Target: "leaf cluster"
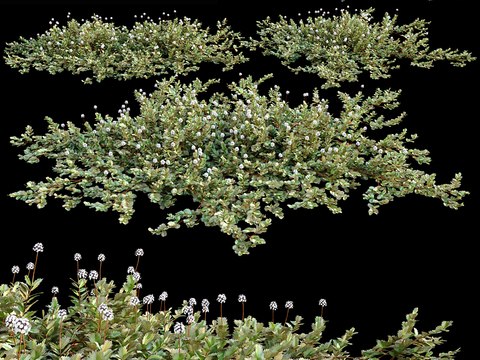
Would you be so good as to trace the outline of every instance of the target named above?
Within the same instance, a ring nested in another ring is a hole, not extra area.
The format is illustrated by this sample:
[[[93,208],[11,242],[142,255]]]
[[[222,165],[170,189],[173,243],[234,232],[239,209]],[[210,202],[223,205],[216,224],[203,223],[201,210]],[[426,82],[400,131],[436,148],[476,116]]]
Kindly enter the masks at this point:
[[[458,209],[468,191],[460,191],[461,173],[457,174],[449,184],[436,185],[435,176],[412,168],[411,163],[429,164],[429,151],[410,148],[417,135],[407,136],[406,129],[375,141],[372,131],[400,124],[406,113],[386,120],[383,111],[398,108],[400,91],[378,89],[369,97],[361,91],[352,95],[337,91],[343,107],[337,116],[329,112],[328,103],[315,88],[311,101],[291,108],[276,85],[268,90],[268,96],[260,93],[258,86],[274,75],[268,74],[256,81],[250,76],[228,85],[230,95],[216,92],[207,100],[200,100],[199,95],[219,79],[202,82],[198,79],[184,85],[175,76],[156,82],[156,90],[152,94],[136,91],[135,96],[140,105],[140,115],[135,117],[125,111],[116,119],[96,113],[94,123],[84,122],[84,130],[70,122],[60,124],[47,117],[49,129],[46,135],[35,135],[30,125],[20,137],[11,137],[11,144],[25,148],[20,158],[30,163],[38,162],[42,157],[56,160],[53,170],[58,175],[39,182],[28,181],[25,189],[9,195],[41,209],[47,204],[47,197],[53,196],[62,200],[64,209],[69,210],[81,203],[98,211],[114,210],[120,213],[119,221],[125,225],[132,218],[137,193],[143,193],[163,210],[172,207],[180,196],[189,196],[196,206],[167,215],[166,222],[149,231],[165,237],[168,230],[178,228],[183,224],[190,228],[200,223],[217,227],[236,241],[233,248],[238,255],[249,254],[249,249],[265,242],[261,235],[266,232],[274,217],[283,218],[285,205],[294,209],[325,206],[334,213],[342,212],[338,201],[343,200],[364,181],[374,181],[362,196],[368,201],[369,214],[377,214],[379,206],[413,193],[439,199],[449,208]],[[194,22],[177,20],[139,24],[130,31],[105,23],[95,17],[93,22],[77,23],[73,20],[63,30],[56,27],[36,39],[7,46],[7,63],[25,70],[39,60],[38,66],[66,66],[71,71],[83,71],[76,61],[94,64],[99,80],[106,76],[129,77],[155,75],[157,65],[163,69],[165,64],[181,72],[175,63],[190,56],[200,61],[225,59],[230,66],[244,58],[230,56],[228,50],[239,36],[219,23],[218,38],[211,38]],[[323,74],[331,84],[344,80],[339,74],[357,74],[360,65],[376,74],[387,75],[389,56],[397,58],[409,53],[416,64],[428,67],[431,61],[446,58],[458,65],[475,58],[436,51],[435,56],[420,49],[426,46],[424,25],[421,20],[399,28],[387,14],[382,23],[370,24],[371,9],[358,14],[342,13],[342,17],[309,19],[307,24],[270,23],[269,18],[260,24],[261,41],[251,40],[250,45],[269,48],[272,54],[292,61],[307,52],[313,62],[319,61],[329,69]],[[162,43],[169,49],[158,65],[152,58],[160,54]],[[403,34],[405,41],[389,39],[392,32]],[[196,52],[201,47],[211,55],[204,59]],[[130,65],[131,56],[146,66]],[[106,40],[111,38],[111,50],[105,49]],[[181,39],[189,46],[178,50]],[[345,38],[345,44],[330,46]],[[186,51],[195,45],[196,51]]]
[[[86,279],[72,280],[73,286],[71,300],[73,305],[69,307],[65,318],[59,316],[60,306],[56,298],[52,299],[47,312],[43,311],[41,318],[28,311],[24,304],[30,293],[42,282],[41,278],[32,283],[26,275],[26,281],[0,286],[0,356],[4,359],[92,359],[159,359],[172,360],[195,359],[205,360],[238,359],[343,359],[352,358],[345,349],[350,344],[350,340],[356,333],[353,327],[341,337],[324,342],[321,341],[327,320],[316,316],[311,333],[297,334],[303,320],[301,316],[284,325],[272,322],[265,326],[250,315],[241,321],[236,319],[231,333],[226,318],[219,318],[210,324],[201,319],[200,311],[194,314],[195,320],[182,335],[173,332],[174,322],[185,316],[183,310],[188,304],[186,300],[175,312],[171,309],[154,313],[147,311],[141,313],[142,305],[131,305],[130,300],[136,295],[135,280],[128,274],[127,280],[117,293],[113,294],[114,284],[103,279],[94,284],[92,291],[87,291]],[[387,341],[379,340],[372,349],[362,351],[362,355],[355,358],[376,360],[387,354],[398,359],[414,358],[419,360],[442,359],[451,359],[459,350],[433,355],[432,349],[443,342],[442,338],[433,336],[447,331],[452,322],[444,322],[434,330],[420,333],[414,327],[418,310],[416,308],[407,318],[397,336],[389,336]],[[26,344],[23,349],[17,335],[5,326],[5,319],[10,313],[29,319],[31,326]],[[100,304],[106,305],[115,313],[112,321],[102,320]]]
[[[459,53],[455,50],[441,48],[429,51],[427,21],[418,19],[407,25],[396,25],[398,14],[392,17],[386,12],[381,22],[371,22],[374,9],[371,8],[355,15],[343,9],[341,16],[328,17],[318,16],[313,19],[309,17],[306,22],[301,20],[297,23],[291,18],[289,23],[282,15],[278,22],[272,22],[268,16],[266,20],[257,21],[258,33],[261,40],[251,39],[241,43],[253,50],[259,47],[264,55],[273,55],[281,59],[283,64],[296,73],[302,72],[313,73],[326,80],[321,88],[339,87],[341,82],[346,81],[353,82],[358,81],[358,75],[364,71],[369,71],[371,79],[390,78],[390,69],[398,69],[400,65],[395,65],[397,59],[410,59],[410,65],[425,68],[432,68],[434,61],[447,60],[454,66],[462,67],[476,58],[466,51]],[[289,66],[303,56],[312,65],[293,67]]]
[[[196,65],[202,62],[220,63],[224,64],[223,71],[229,70],[235,65],[249,60],[238,52],[236,41],[241,38],[240,34],[229,30],[225,19],[217,24],[218,31],[213,35],[209,33],[209,28],[203,29],[198,21],[191,22],[189,18],[168,20],[162,20],[157,23],[152,20],[138,23],[131,30],[124,26],[115,26],[111,23],[102,21],[101,17],[93,16],[91,20],[80,23],[73,19],[62,27],[55,25],[49,30],[34,39],[20,38],[20,42],[8,43],[5,48],[5,56],[6,64],[14,68],[19,68],[21,73],[26,73],[32,68],[39,70],[45,70],[52,74],[66,70],[76,74],[87,71],[93,71],[93,76],[99,82],[106,78],[125,80],[133,78],[146,78],[167,73],[171,70],[178,74],[185,74],[199,69]],[[91,83],[92,79],[88,77],[82,82]]]

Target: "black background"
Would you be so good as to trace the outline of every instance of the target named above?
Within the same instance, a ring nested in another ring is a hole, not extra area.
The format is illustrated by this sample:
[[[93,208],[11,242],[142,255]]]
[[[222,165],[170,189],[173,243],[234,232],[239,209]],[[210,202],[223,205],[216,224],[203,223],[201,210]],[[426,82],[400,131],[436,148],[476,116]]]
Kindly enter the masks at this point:
[[[323,316],[328,320],[324,340],[341,336],[353,326],[358,332],[350,349],[353,356],[399,330],[407,312],[419,307],[418,331],[432,330],[444,320],[454,320],[442,352],[463,347],[457,359],[465,359],[476,350],[472,327],[477,323],[478,253],[474,248],[478,235],[476,226],[478,195],[477,189],[478,119],[478,74],[479,60],[457,69],[446,63],[438,63],[430,70],[413,67],[401,60],[402,69],[390,72],[393,78],[373,81],[367,75],[361,76],[359,83],[345,84],[342,90],[352,94],[365,85],[364,93],[371,94],[377,87],[403,90],[400,108],[391,112],[392,117],[403,111],[409,113],[404,122],[391,131],[398,132],[405,127],[420,136],[414,147],[431,150],[432,164],[418,168],[437,175],[437,183],[449,182],[458,171],[464,175],[462,189],[472,192],[465,200],[465,206],[456,211],[444,207],[440,200],[411,195],[381,207],[379,215],[370,216],[362,194],[370,184],[366,184],[342,204],[343,213],[335,215],[323,207],[312,210],[286,210],[285,220],[276,219],[264,237],[268,243],[252,250],[250,255],[239,257],[232,251],[233,240],[218,230],[200,225],[191,229],[172,230],[166,238],[153,235],[146,229],[164,222],[166,214],[182,207],[162,211],[142,194],[138,194],[133,218],[128,225],[119,224],[117,212],[98,213],[81,205],[69,212],[61,207],[61,202],[50,198],[47,206],[41,210],[9,197],[9,193],[23,189],[27,180],[39,181],[53,174],[51,160],[32,165],[19,160],[17,155],[24,150],[9,145],[9,136],[19,136],[30,123],[37,134],[44,134],[47,127],[43,117],[49,116],[59,123],[70,121],[81,124],[80,113],[93,122],[95,104],[101,113],[115,116],[124,100],[129,100],[133,115],[137,109],[132,90],[141,88],[148,93],[154,90],[155,79],[120,82],[111,79],[85,86],[81,81],[86,75],[56,74],[33,71],[24,75],[2,63],[0,67],[3,90],[1,97],[2,197],[1,283],[12,281],[11,267],[17,264],[22,270],[17,279],[26,274],[26,263],[35,260],[34,244],[41,241],[46,249],[39,256],[35,277],[44,279],[40,289],[43,294],[37,308],[42,310],[50,300],[52,285],[60,288],[59,299],[63,308],[70,306],[70,278],[75,278],[76,264],[72,256],[78,251],[82,256],[80,268],[98,271],[97,255],[106,254],[101,273],[119,287],[124,283],[127,267],[136,265],[135,249],[142,247],[145,253],[139,264],[143,287],[141,297],[168,291],[167,307],[177,308],[185,298],[210,299],[210,320],[219,316],[218,293],[228,296],[222,312],[230,321],[241,317],[241,305],[237,301],[239,293],[247,296],[246,313],[265,323],[271,320],[270,301],[279,303],[274,320],[283,322],[286,312],[284,305],[288,299],[295,303],[288,320],[300,314],[305,320],[300,332],[308,332],[315,317],[320,315],[319,298],[328,300]],[[27,2],[2,7],[2,44],[47,31],[51,17],[64,26],[68,11],[78,20],[95,14],[112,18],[117,25],[134,26],[134,15],[146,14],[156,20],[164,12],[197,19],[214,31],[218,20],[228,19],[228,24],[246,37],[255,36],[255,22],[269,16],[276,21],[279,14],[297,19],[300,12],[303,19],[320,7],[331,12],[349,5],[351,11],[376,6],[375,21],[387,11],[393,15],[398,8],[401,25],[420,18],[433,22],[429,25],[430,46],[467,50],[479,55],[477,18],[471,1],[387,1],[336,1],[308,3],[300,1],[268,5],[256,2],[169,2],[153,6],[137,1],[134,5],[53,5],[31,5]],[[224,73],[221,65],[203,65],[200,71],[181,78],[187,82],[197,77],[203,80],[213,77],[222,78],[222,83],[211,87],[211,92],[227,90],[225,84],[239,79],[238,72],[258,78],[270,72],[276,75],[259,87],[265,93],[277,83],[283,91],[290,90],[290,106],[301,104],[304,92],[312,93],[323,82],[314,75],[294,74],[281,66],[279,59],[245,51],[252,60]],[[338,108],[336,90],[320,91],[320,97],[331,99],[332,113]]]

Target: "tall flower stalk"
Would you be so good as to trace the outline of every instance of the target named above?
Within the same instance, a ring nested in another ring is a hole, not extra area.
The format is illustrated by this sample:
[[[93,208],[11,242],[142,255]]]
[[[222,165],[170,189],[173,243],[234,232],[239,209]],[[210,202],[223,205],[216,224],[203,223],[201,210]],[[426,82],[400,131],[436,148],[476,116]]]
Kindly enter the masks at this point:
[[[293,302],[291,301],[287,301],[285,305],[285,308],[287,308],[287,314],[285,320],[284,325],[285,327],[288,318],[288,314],[290,309],[293,308]]]
[[[323,308],[327,306],[327,303],[325,299],[321,299],[319,300],[319,304],[321,307],[321,318],[323,318]]]
[[[105,262],[105,258],[106,258],[104,254],[99,254],[98,259],[100,261],[99,272],[99,279],[100,281],[102,277],[101,276],[102,264],[104,260]]]
[[[202,303],[202,311],[204,312],[205,316],[205,322],[206,320],[207,312],[209,312],[209,304],[210,304],[208,300],[207,299],[203,299],[201,305]]]
[[[220,316],[222,324],[223,325],[222,307],[222,304],[226,301],[226,297],[225,294],[219,294],[217,298],[217,300],[220,304]]]
[[[180,355],[181,340],[180,335],[180,334],[185,333],[185,326],[180,322],[176,322],[174,326],[174,331],[179,337],[179,342],[178,349]]]
[[[277,310],[278,306],[277,308],[277,303],[274,301],[273,300],[270,304],[270,308],[272,311],[272,323],[274,323],[274,311]]]
[[[244,303],[246,302],[246,298],[245,295],[241,294],[243,295],[239,295],[238,301],[242,303],[242,323],[244,320]]]
[[[67,311],[63,309],[62,309],[58,311],[58,313],[57,317],[60,318],[60,322],[59,339],[59,354],[61,358],[62,352],[62,345],[61,343],[62,339],[61,337],[62,333],[62,329],[63,321],[66,317],[67,315]]]
[[[135,254],[137,257],[137,263],[135,268],[135,272],[137,271],[139,263],[140,257],[144,255],[144,253],[143,249],[140,248],[136,250]]]

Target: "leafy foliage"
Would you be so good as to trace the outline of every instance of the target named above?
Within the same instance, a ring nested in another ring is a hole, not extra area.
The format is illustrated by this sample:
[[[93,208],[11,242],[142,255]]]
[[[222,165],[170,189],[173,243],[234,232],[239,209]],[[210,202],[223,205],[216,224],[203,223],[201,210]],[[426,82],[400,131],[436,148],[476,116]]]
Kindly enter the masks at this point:
[[[121,80],[133,78],[147,78],[157,75],[166,74],[170,69],[179,74],[199,70],[197,64],[203,62],[224,63],[224,71],[231,69],[233,65],[247,61],[241,53],[233,55],[238,52],[235,40],[240,39],[240,35],[229,30],[225,20],[217,23],[218,30],[215,35],[209,35],[209,28],[203,30],[197,21],[192,22],[188,19],[165,20],[158,23],[151,21],[136,24],[132,30],[105,22],[98,16],[92,16],[92,22],[88,20],[81,24],[73,19],[60,29],[57,25],[35,39],[20,38],[20,42],[8,43],[5,49],[7,64],[14,68],[19,68],[21,73],[26,73],[32,68],[39,70],[46,70],[52,74],[68,70],[75,74],[91,70],[97,82],[110,77]],[[83,83],[92,83],[92,78],[86,78]]]
[[[306,24],[301,19],[298,25],[292,18],[289,23],[281,16],[277,23],[271,22],[269,17],[265,20],[256,22],[261,40],[250,39],[242,44],[252,49],[261,48],[264,55],[273,55],[282,59],[282,64],[297,73],[301,72],[314,73],[326,81],[321,88],[339,87],[342,81],[358,82],[358,74],[368,70],[372,79],[389,78],[389,69],[398,69],[400,65],[394,65],[397,59],[409,59],[412,66],[431,68],[436,60],[448,60],[454,66],[465,66],[467,62],[475,60],[467,51],[458,54],[458,50],[442,49],[429,50],[426,25],[430,23],[419,19],[407,25],[396,25],[397,15],[392,18],[386,13],[381,23],[370,23],[374,9],[370,8],[358,14],[352,14],[342,9],[342,16],[330,18],[319,16],[313,19],[309,17]],[[289,65],[303,56],[312,64],[305,67],[299,66],[294,68]]]
[[[344,336],[324,342],[320,341],[328,321],[316,316],[311,333],[297,334],[303,320],[300,316],[285,325],[271,322],[266,326],[250,316],[241,321],[236,319],[231,333],[225,318],[218,318],[209,324],[202,319],[199,311],[194,314],[195,320],[184,334],[176,334],[173,330],[174,322],[179,322],[184,315],[184,309],[188,304],[186,300],[177,310],[170,309],[156,313],[141,311],[142,305],[131,305],[131,299],[136,297],[136,283],[132,275],[128,275],[126,281],[117,293],[113,294],[114,284],[105,278],[95,283],[92,290],[88,292],[86,279],[72,280],[73,286],[72,304],[63,316],[57,298],[53,298],[46,312],[42,310],[42,317],[37,317],[34,312],[28,312],[24,304],[29,302],[29,295],[43,280],[38,278],[32,285],[27,275],[24,282],[0,285],[0,358],[5,359],[103,359],[159,359],[172,360],[195,359],[287,359],[341,359],[352,358],[345,349],[356,332],[354,328],[347,330]],[[453,322],[445,321],[434,330],[420,333],[415,327],[418,308],[413,310],[396,336],[388,336],[388,340],[377,340],[377,344],[371,349],[363,351],[356,359],[378,359],[387,354],[398,359],[414,358],[419,360],[442,359],[451,359],[459,350],[433,355],[433,348],[444,340],[434,336],[447,331]],[[27,334],[28,338],[23,347],[18,333],[6,324],[7,317],[13,315],[29,321],[31,328]],[[102,317],[102,306],[107,306],[114,314],[110,322]]]
[[[135,96],[141,107],[139,116],[133,118],[127,110],[116,119],[96,113],[96,121],[82,130],[71,122],[59,124],[47,117],[49,132],[42,136],[35,135],[30,125],[21,137],[11,137],[11,144],[25,148],[21,159],[34,164],[42,157],[57,160],[53,170],[59,176],[38,182],[28,181],[27,188],[9,195],[43,209],[50,195],[63,200],[65,209],[69,210],[81,203],[98,211],[114,210],[120,213],[120,223],[127,224],[133,214],[136,193],[144,193],[163,209],[173,206],[179,196],[189,196],[198,206],[193,209],[187,208],[167,216],[167,222],[149,231],[163,236],[183,223],[188,227],[203,223],[208,226],[215,226],[235,239],[233,249],[238,255],[249,254],[249,249],[265,242],[260,235],[266,232],[272,221],[271,215],[283,219],[283,206],[286,202],[290,208],[314,208],[322,204],[334,213],[342,212],[338,202],[347,199],[350,191],[357,188],[362,180],[376,182],[362,195],[368,202],[369,214],[377,214],[379,206],[411,193],[439,199],[449,208],[457,209],[468,192],[458,190],[462,176],[459,172],[449,184],[435,184],[435,175],[411,168],[411,162],[430,163],[429,151],[411,148],[407,143],[412,143],[416,135],[407,136],[406,128],[377,141],[370,136],[373,130],[398,125],[406,114],[388,120],[376,111],[397,109],[400,91],[378,89],[373,95],[337,93],[344,106],[337,117],[328,111],[328,101],[321,99],[316,88],[312,100],[293,108],[283,99],[279,87],[270,88],[267,96],[260,94],[257,86],[274,75],[269,74],[256,81],[249,77],[228,85],[232,94],[214,93],[208,101],[198,99],[198,95],[219,79],[212,79],[203,84],[199,79],[185,85],[173,77],[156,82],[157,89],[151,94],[136,92]],[[261,39],[241,44],[267,48],[266,54],[285,55],[290,62],[306,52],[315,68],[295,69],[305,71],[314,70],[332,86],[343,80],[355,81],[359,63],[375,77],[387,75],[388,56],[401,57],[409,53],[415,65],[429,67],[434,60],[447,59],[457,66],[474,59],[470,55],[440,50],[426,53],[426,39],[416,40],[426,34],[422,20],[400,28],[386,15],[382,24],[371,25],[369,10],[359,15],[343,12],[342,17],[309,19],[310,25],[288,25],[283,19],[276,25],[266,21],[259,23]],[[91,54],[98,80],[110,75],[125,78],[156,74],[154,68],[138,66],[126,67],[123,61],[133,56],[144,64],[157,64],[147,59],[161,51],[148,46],[172,45],[185,31],[193,31],[187,48],[205,46],[231,66],[241,60],[218,45],[207,46],[203,39],[209,37],[188,21],[156,25],[148,21],[129,33],[96,19],[81,25],[72,20],[66,29],[55,28],[39,39],[9,44],[7,62],[11,66],[23,66],[23,71],[33,65],[43,70],[42,61],[57,70],[64,67],[72,71],[84,71],[75,61],[86,62]],[[123,58],[102,57],[102,40],[113,33],[118,37],[111,46],[120,46],[125,40],[130,44],[126,48],[139,53],[122,53]],[[82,55],[56,56],[57,52],[74,53],[70,48],[71,37],[89,35],[93,39],[77,51],[96,50]],[[185,68],[168,62],[182,61],[183,57],[171,53],[157,65],[162,69],[169,66],[180,72]],[[228,32],[223,26],[219,35],[229,47],[239,35]],[[345,36],[346,44],[331,48],[321,42],[337,43]],[[156,26],[164,26],[161,40],[153,35]],[[405,41],[389,40],[392,33],[403,34]],[[193,52],[195,61],[209,60]],[[147,36],[156,38],[146,45],[142,39]],[[127,75],[122,69],[136,69]]]

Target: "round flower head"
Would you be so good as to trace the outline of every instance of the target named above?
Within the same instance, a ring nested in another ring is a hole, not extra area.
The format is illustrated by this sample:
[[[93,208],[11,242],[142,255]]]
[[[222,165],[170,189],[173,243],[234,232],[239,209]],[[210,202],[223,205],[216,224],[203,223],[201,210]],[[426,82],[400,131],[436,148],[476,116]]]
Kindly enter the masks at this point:
[[[174,327],[174,331],[176,334],[185,333],[185,327],[182,323],[176,322],[178,323],[175,323]]]
[[[78,277],[81,278],[86,278],[87,276],[88,275],[86,270],[84,269],[80,269],[78,272]]]
[[[90,280],[93,279],[95,280],[98,279],[98,275],[97,271],[93,270],[91,270],[89,274],[89,278]]]
[[[76,261],[82,260],[80,259],[82,258],[80,253],[75,253],[74,258],[75,262]]]
[[[320,298],[319,305],[323,307],[323,306],[327,306],[327,303],[325,299],[321,299]]]
[[[105,255],[103,254],[99,254],[98,259],[100,261],[105,261]]]
[[[183,313],[187,315],[191,315],[193,313],[193,309],[192,306],[188,306],[188,305],[184,307],[183,312]]]
[[[59,291],[58,287],[54,286],[51,291],[53,294],[57,294]]]
[[[278,306],[277,308],[277,303],[274,301],[273,300],[270,304],[270,309],[273,310],[277,310]]]
[[[154,296],[152,295],[148,295],[144,297],[143,302],[145,304],[149,304],[153,303],[154,299]]]
[[[159,300],[164,301],[165,301],[168,296],[168,293],[164,291],[159,297]]]
[[[186,320],[188,324],[191,324],[195,322],[195,319],[193,315],[188,315],[187,320]]]
[[[34,268],[34,264],[31,262],[29,262],[26,267],[28,271],[29,270],[33,270]]]
[[[196,305],[197,303],[195,298],[190,298],[189,301],[189,305],[192,306]]]
[[[67,311],[64,309],[62,309],[58,311],[58,313],[57,317],[61,319],[62,320],[64,320],[65,319],[67,315]]]
[[[110,321],[113,320],[114,317],[113,312],[112,310],[106,310],[103,314],[103,319],[106,320]]]
[[[144,253],[143,249],[140,248],[136,250],[135,255],[138,256],[143,256],[144,254]]]
[[[217,300],[218,302],[223,303],[226,301],[226,297],[225,294],[219,294]]]
[[[13,266],[11,270],[12,272],[12,273],[16,274],[19,273],[20,269],[19,266]]]
[[[246,302],[246,298],[245,295],[239,295],[238,301],[241,302]]]
[[[132,297],[130,300],[130,304],[135,306],[138,305],[139,301],[138,297]]]
[[[292,309],[293,307],[293,302],[291,301],[287,301],[285,305],[285,308]]]
[[[107,305],[103,303],[104,304],[101,304],[98,308],[99,312],[103,313],[104,312],[107,310],[108,310],[108,306]]]
[[[42,243],[37,243],[33,248],[33,250],[37,252],[37,253],[39,252],[43,252],[44,248]]]
[[[15,326],[15,331],[23,334],[27,334],[30,331],[31,327],[31,326],[28,319],[24,318],[20,318],[16,321]]]
[[[7,316],[5,320],[5,326],[10,328],[12,329],[14,328],[16,323],[18,320],[18,318],[13,314],[11,314]]]

